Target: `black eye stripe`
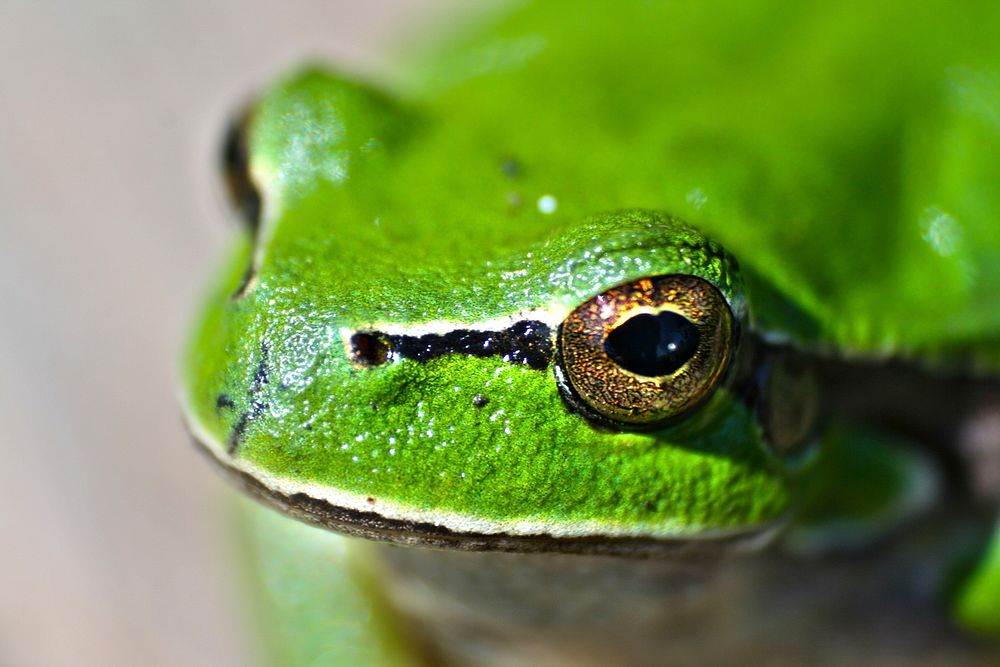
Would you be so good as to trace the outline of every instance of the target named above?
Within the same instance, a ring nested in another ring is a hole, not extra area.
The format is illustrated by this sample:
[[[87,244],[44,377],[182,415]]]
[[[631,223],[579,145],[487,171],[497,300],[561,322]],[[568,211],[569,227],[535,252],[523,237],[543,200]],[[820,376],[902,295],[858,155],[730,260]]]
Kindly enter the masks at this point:
[[[552,329],[546,324],[536,320],[524,320],[498,331],[487,331],[468,329],[461,329],[442,334],[426,334],[418,336],[392,334],[376,331],[360,331],[351,336],[351,349],[352,361],[361,366],[367,367],[381,365],[395,358],[404,358],[422,362],[448,354],[456,354],[478,357],[488,357],[497,356],[512,364],[522,364],[536,370],[544,370],[552,363],[554,349]]]

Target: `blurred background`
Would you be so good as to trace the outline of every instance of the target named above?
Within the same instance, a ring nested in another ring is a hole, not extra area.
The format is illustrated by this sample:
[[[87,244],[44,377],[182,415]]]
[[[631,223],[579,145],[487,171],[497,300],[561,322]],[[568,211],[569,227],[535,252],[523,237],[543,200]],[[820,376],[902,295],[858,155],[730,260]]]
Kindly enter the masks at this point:
[[[239,599],[239,557],[227,511],[230,491],[194,449],[182,425],[174,384],[174,364],[194,307],[235,226],[218,188],[215,153],[228,115],[273,76],[308,57],[330,59],[346,70],[377,76],[391,67],[396,36],[449,19],[460,0],[294,0],[277,4],[253,0],[89,0],[4,0],[0,5],[0,536],[0,665],[253,665],[254,646]]]

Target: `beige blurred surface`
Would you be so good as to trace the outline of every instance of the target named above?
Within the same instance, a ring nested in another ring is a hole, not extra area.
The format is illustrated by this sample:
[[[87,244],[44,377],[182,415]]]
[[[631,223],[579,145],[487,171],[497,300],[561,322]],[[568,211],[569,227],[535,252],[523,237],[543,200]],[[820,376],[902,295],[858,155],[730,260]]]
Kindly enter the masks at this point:
[[[0,462],[0,665],[253,665],[253,641],[247,637],[236,590],[239,573],[225,510],[226,489],[191,446],[181,423],[173,385],[174,360],[194,305],[232,229],[216,189],[215,148],[228,112],[268,78],[308,56],[330,57],[350,70],[383,69],[389,40],[442,0],[297,1],[281,3],[241,0],[216,1],[7,0],[0,5]]]

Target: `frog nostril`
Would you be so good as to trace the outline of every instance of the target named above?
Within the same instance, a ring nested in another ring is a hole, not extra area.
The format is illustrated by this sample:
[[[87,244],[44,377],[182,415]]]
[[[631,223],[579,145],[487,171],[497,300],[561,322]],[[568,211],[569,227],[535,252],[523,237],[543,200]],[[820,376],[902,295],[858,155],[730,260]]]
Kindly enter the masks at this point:
[[[352,362],[363,367],[370,367],[385,364],[390,360],[391,348],[388,341],[376,334],[368,333],[356,333],[350,337]]]

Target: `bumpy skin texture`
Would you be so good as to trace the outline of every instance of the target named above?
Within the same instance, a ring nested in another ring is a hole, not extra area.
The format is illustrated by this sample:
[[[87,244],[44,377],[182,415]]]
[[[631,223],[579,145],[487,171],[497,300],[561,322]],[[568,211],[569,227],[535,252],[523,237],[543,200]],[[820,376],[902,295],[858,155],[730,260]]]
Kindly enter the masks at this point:
[[[654,434],[603,431],[564,407],[552,373],[488,358],[445,356],[422,363],[405,359],[367,369],[351,363],[347,337],[356,330],[457,329],[540,310],[556,317],[611,286],[643,276],[689,272],[715,284],[749,332],[830,353],[870,357],[892,354],[932,365],[957,362],[994,375],[1000,367],[1000,69],[998,4],[902,3],[672,3],[632,0],[579,11],[555,2],[527,6],[484,31],[472,30],[400,79],[391,96],[315,68],[297,73],[263,92],[249,127],[250,168],[265,203],[258,236],[242,240],[208,304],[185,361],[185,396],[195,433],[221,461],[288,495],[298,492],[395,519],[430,522],[461,532],[669,538],[716,535],[771,525],[796,508],[798,480],[770,450],[748,410],[723,388],[691,419]],[[740,259],[741,271],[714,240]]]
[[[703,411],[714,418],[652,434],[606,432],[566,410],[551,367],[539,370],[489,357],[444,356],[424,362],[405,359],[369,368],[352,367],[345,331],[384,329],[386,323],[419,323],[442,319],[465,326],[534,309],[569,309],[603,289],[641,276],[698,271],[739,303],[739,286],[729,282],[728,258],[699,235],[661,215],[643,212],[611,213],[575,225],[543,240],[512,238],[513,252],[497,255],[497,246],[472,245],[468,252],[428,259],[408,269],[395,253],[369,252],[409,223],[386,214],[369,232],[338,234],[297,209],[278,227],[259,263],[254,283],[241,298],[230,299],[236,283],[228,284],[221,295],[224,316],[208,325],[200,350],[227,349],[236,353],[199,362],[201,400],[211,439],[229,443],[234,466],[255,465],[266,473],[361,496],[353,507],[397,518],[445,524],[454,531],[582,536],[594,533],[672,537],[758,526],[778,519],[788,504],[781,466],[770,456],[746,407],[721,390]],[[340,86],[330,77],[309,75],[296,85]],[[286,244],[314,249],[291,254]],[[319,204],[338,211],[325,196]],[[489,401],[477,408],[476,395]]]

